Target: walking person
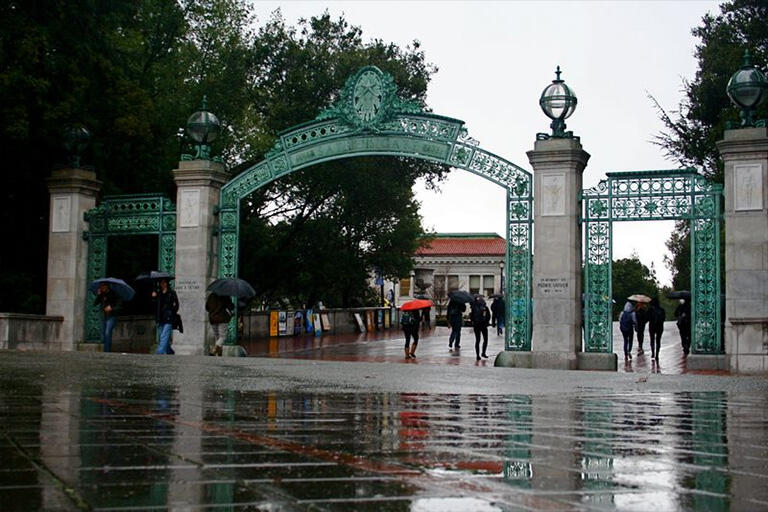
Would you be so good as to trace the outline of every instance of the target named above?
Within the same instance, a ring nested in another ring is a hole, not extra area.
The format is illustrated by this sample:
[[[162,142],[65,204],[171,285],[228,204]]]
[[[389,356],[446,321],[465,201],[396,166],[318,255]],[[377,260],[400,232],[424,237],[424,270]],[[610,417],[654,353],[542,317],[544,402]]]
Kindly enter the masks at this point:
[[[649,318],[649,309],[646,303],[638,302],[635,307],[635,328],[637,335],[638,346],[637,355],[644,355],[643,345],[645,328]]]
[[[208,314],[211,327],[215,340],[215,344],[209,354],[213,356],[222,356],[223,346],[227,335],[228,325],[232,317],[234,310],[234,305],[230,297],[226,296],[221,296],[214,293],[210,293],[206,301],[205,307]]]
[[[470,315],[475,335],[476,360],[479,361],[481,357],[488,358],[486,353],[488,342],[488,328],[491,318],[490,312],[484,300],[478,295],[471,304],[471,311]],[[482,334],[483,340],[482,354],[480,351],[480,340]]]
[[[648,325],[649,329],[650,345],[652,356],[651,361],[659,361],[659,355],[661,339],[664,328],[664,324],[666,317],[665,311],[659,304],[658,298],[655,297],[651,300],[649,312],[649,320]]]
[[[691,312],[690,303],[684,299],[680,299],[679,302],[680,302],[675,311],[675,315],[678,328],[680,333],[681,343],[683,349],[684,355],[688,355],[690,350],[691,338]]]
[[[425,329],[431,329],[431,317],[430,319],[431,308],[428,307],[423,309],[421,314]]]
[[[174,320],[179,308],[179,303],[178,298],[174,290],[170,289],[168,279],[163,278],[159,282],[159,289],[152,292],[152,296],[156,303],[156,320],[158,325],[159,343],[156,354],[168,354],[172,355],[175,353],[171,346],[171,338]]]
[[[505,317],[506,313],[505,308],[505,302],[503,297],[497,296],[494,300],[491,306],[492,319],[492,324],[496,327],[497,331],[497,335],[502,335],[505,324]],[[495,316],[495,323],[493,320]]]
[[[405,343],[404,350],[406,359],[415,359],[415,352],[419,338],[419,333],[420,317],[418,309],[417,311],[401,311],[400,321],[405,337]],[[413,342],[411,346],[411,338],[413,338]]]
[[[631,353],[633,342],[633,334],[635,327],[635,309],[631,302],[626,302],[619,319],[619,325],[624,341],[624,349],[625,361],[631,361],[632,358]]]
[[[117,313],[120,304],[118,296],[108,283],[103,282],[99,284],[97,296],[94,301],[94,306],[98,306],[102,314],[102,319],[101,328],[103,344],[103,352],[111,352],[112,335],[117,319]]]
[[[447,309],[447,317],[451,330],[449,338],[449,350],[452,349],[455,341],[455,349],[459,351],[460,345],[460,340],[463,321],[463,314],[466,309],[465,303],[450,299]]]

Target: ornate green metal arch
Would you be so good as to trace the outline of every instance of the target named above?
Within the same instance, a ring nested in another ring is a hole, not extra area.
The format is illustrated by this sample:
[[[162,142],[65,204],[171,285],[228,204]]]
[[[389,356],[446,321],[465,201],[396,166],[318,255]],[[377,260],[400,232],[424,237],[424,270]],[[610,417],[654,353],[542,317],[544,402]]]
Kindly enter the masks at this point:
[[[611,308],[612,286],[611,273],[612,251],[612,221],[655,220],[686,220],[690,222],[691,233],[692,349],[694,353],[717,354],[722,352],[721,334],[720,281],[720,234],[722,185],[712,183],[692,169],[607,173],[607,178],[594,187],[582,192],[583,212],[583,224],[585,228],[585,351],[590,352],[612,352],[612,327]]]
[[[220,277],[236,276],[238,266],[240,201],[255,190],[287,174],[318,163],[356,156],[402,156],[422,159],[466,170],[500,185],[507,190],[507,253],[506,257],[507,323],[506,350],[530,350],[530,292],[531,270],[532,184],[531,174],[504,159],[480,148],[478,142],[469,137],[462,121],[425,112],[417,103],[398,97],[393,77],[369,65],[349,78],[340,93],[338,102],[324,111],[314,120],[297,126],[280,133],[278,139],[263,161],[251,167],[226,184],[221,190],[219,272]]]
[[[109,236],[136,235],[159,235],[158,270],[173,274],[175,267],[176,217],[175,205],[164,195],[136,195],[106,196],[100,205],[86,212],[84,216],[90,227],[83,235],[88,242],[87,283],[105,276],[107,259],[107,240]],[[93,296],[86,293],[85,316],[85,341],[96,343],[101,342],[100,313],[92,307]]]

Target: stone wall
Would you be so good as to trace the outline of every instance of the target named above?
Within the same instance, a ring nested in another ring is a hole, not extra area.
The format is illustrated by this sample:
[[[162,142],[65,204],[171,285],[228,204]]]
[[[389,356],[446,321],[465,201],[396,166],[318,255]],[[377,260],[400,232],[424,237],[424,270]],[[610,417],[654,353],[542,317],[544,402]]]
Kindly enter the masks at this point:
[[[0,313],[0,349],[37,350],[58,351],[62,350],[61,339],[61,333],[64,320],[63,316],[54,316],[8,313]]]

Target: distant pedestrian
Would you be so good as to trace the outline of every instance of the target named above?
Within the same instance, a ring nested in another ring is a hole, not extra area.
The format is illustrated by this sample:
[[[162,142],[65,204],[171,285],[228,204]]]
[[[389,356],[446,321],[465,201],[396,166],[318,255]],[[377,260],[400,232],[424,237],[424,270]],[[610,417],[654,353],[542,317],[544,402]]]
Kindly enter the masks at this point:
[[[234,310],[234,305],[230,297],[225,297],[210,293],[206,301],[205,308],[208,313],[210,325],[214,335],[215,343],[209,355],[222,356],[223,346],[227,335],[228,325],[232,317]]]
[[[651,300],[649,312],[649,321],[648,325],[649,329],[650,345],[652,356],[652,361],[658,361],[662,334],[664,329],[664,323],[666,319],[666,315],[665,311],[659,304],[658,298],[655,297]]]
[[[490,312],[485,302],[482,297],[477,295],[471,304],[470,311],[470,317],[472,322],[475,338],[476,359],[479,361],[481,357],[486,358],[488,357],[486,353],[488,342],[488,328],[491,318]],[[480,350],[480,340],[482,334],[483,342],[482,353]]]
[[[678,328],[680,333],[681,343],[684,355],[688,355],[690,351],[691,337],[691,310],[690,303],[684,299],[680,299],[679,302],[680,302],[675,311],[675,315]]]
[[[626,302],[619,319],[620,330],[624,339],[624,349],[625,361],[629,361],[632,359],[631,352],[633,341],[633,334],[635,327],[635,313],[633,304],[630,302]]]
[[[156,353],[173,355],[175,353],[171,346],[171,338],[175,317],[178,312],[179,306],[179,300],[174,290],[170,289],[168,279],[161,279],[159,283],[159,289],[152,292],[152,296],[156,303],[156,320],[158,325],[159,343]]]
[[[447,317],[451,330],[449,338],[449,349],[451,349],[455,343],[455,349],[459,351],[460,345],[461,330],[463,325],[463,314],[466,309],[465,303],[450,299],[447,309]]]
[[[431,309],[432,308],[429,307],[422,309],[421,312],[423,324],[426,329],[430,329],[431,327],[431,319],[430,317]]]
[[[638,346],[637,355],[644,355],[643,345],[645,328],[649,318],[649,309],[646,303],[638,302],[635,307],[635,328],[637,335]]]
[[[497,331],[497,335],[502,335],[505,324],[506,308],[504,298],[499,296],[493,299],[494,300],[491,306],[492,320],[492,325],[496,327]]]
[[[401,311],[400,322],[402,328],[405,336],[405,343],[404,350],[406,359],[410,359],[415,358],[415,352],[419,338],[419,328],[420,318],[419,311]],[[411,338],[413,338],[413,342],[411,346]]]
[[[98,306],[102,314],[102,322],[101,326],[103,346],[103,352],[111,352],[112,335],[117,319],[117,314],[120,303],[119,298],[113,289],[112,290],[109,284],[105,282],[100,282],[97,295],[94,301],[94,306]]]

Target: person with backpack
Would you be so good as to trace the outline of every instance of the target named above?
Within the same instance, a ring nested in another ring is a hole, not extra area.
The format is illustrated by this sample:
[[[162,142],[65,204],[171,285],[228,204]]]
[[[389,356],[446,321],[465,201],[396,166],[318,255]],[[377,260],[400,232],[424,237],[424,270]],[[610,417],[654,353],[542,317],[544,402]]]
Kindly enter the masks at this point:
[[[633,342],[633,334],[636,320],[635,319],[635,313],[633,304],[630,302],[626,302],[619,319],[620,330],[624,339],[624,349],[625,361],[632,361],[631,351]]]
[[[449,350],[452,349],[455,341],[455,349],[459,351],[460,345],[461,330],[463,321],[463,314],[466,309],[465,303],[450,299],[447,309],[447,317],[451,330],[449,338]]]
[[[415,352],[419,338],[420,315],[418,310],[416,311],[401,311],[400,322],[402,328],[405,336],[405,343],[404,350],[406,359],[415,359]],[[411,338],[413,338],[413,343],[411,346]]]
[[[486,353],[488,342],[488,328],[491,318],[490,312],[485,302],[481,296],[476,296],[471,305],[470,317],[473,327],[476,341],[475,345],[477,362],[482,358],[488,358]],[[480,351],[480,339],[482,333],[483,342],[482,355]]]
[[[650,344],[652,355],[651,361],[658,361],[661,338],[664,328],[664,324],[666,317],[665,310],[660,306],[658,298],[655,297],[651,300],[649,314],[649,324],[648,322],[650,340]]]
[[[645,328],[649,318],[649,310],[648,305],[642,302],[638,302],[635,307],[635,328],[637,335],[638,346],[637,355],[644,355],[643,345]]]

